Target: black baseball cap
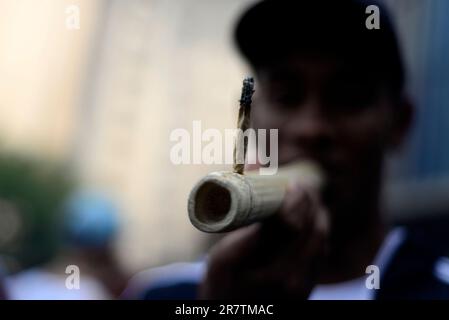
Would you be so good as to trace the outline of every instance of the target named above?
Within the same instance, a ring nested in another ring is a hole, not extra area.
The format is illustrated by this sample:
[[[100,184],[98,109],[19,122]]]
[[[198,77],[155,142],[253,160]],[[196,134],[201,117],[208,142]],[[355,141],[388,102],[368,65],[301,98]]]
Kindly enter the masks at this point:
[[[245,11],[238,21],[235,30],[235,41],[239,50],[252,66],[256,69],[277,61],[295,53],[309,53],[343,58],[370,75],[374,79],[387,84],[394,94],[401,94],[404,84],[404,68],[396,34],[387,9],[381,4],[375,1],[355,0],[299,0],[295,1],[277,0],[265,0],[257,3]],[[379,7],[380,29],[367,29],[366,22],[371,13],[366,8],[371,5]]]

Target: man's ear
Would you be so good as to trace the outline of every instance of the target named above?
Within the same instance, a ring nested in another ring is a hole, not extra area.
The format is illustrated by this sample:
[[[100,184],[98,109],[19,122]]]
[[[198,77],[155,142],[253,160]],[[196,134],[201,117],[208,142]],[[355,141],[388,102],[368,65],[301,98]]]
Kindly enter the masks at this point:
[[[414,120],[415,112],[415,108],[413,104],[408,96],[403,96],[399,101],[393,108],[392,117],[390,137],[390,149],[396,149],[402,146],[410,131]]]

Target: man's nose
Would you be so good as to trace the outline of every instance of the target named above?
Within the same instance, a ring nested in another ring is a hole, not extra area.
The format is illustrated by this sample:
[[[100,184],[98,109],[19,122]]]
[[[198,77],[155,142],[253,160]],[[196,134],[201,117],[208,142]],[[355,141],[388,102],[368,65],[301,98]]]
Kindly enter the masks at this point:
[[[294,141],[306,149],[305,151],[316,153],[325,152],[331,145],[333,133],[332,130],[332,125],[329,118],[326,115],[317,99],[311,99],[298,107],[295,113],[291,117],[285,127],[287,135]]]

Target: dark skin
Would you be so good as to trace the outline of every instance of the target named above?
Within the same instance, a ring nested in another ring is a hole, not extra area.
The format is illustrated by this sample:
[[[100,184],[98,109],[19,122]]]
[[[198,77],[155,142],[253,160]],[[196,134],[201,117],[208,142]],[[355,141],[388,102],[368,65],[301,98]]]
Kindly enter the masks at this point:
[[[406,99],[391,94],[386,83],[376,82],[362,73],[358,72],[358,68],[343,60],[315,55],[302,55],[296,54],[284,59],[282,63],[276,63],[256,69],[258,85],[252,115],[253,127],[258,128],[279,128],[279,164],[306,159],[310,159],[321,165],[328,180],[324,190],[317,191],[295,182],[289,187],[281,208],[277,214],[270,219],[230,233],[211,250],[205,279],[200,287],[200,296],[207,299],[222,298],[293,298],[306,299],[315,285],[322,283],[337,283],[363,276],[367,266],[371,264],[384,238],[386,230],[381,217],[379,199],[385,154],[400,145],[411,123],[412,109]]]

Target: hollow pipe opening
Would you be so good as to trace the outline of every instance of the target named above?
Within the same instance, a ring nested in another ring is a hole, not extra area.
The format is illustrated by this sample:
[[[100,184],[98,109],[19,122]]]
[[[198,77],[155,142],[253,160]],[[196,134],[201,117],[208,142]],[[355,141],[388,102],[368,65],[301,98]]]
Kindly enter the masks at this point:
[[[231,207],[231,195],[228,189],[213,181],[207,181],[197,191],[195,197],[195,210],[196,218],[203,223],[216,223],[222,221],[230,211]]]

